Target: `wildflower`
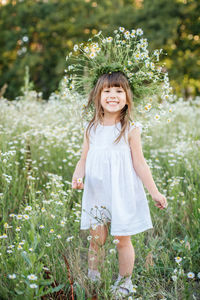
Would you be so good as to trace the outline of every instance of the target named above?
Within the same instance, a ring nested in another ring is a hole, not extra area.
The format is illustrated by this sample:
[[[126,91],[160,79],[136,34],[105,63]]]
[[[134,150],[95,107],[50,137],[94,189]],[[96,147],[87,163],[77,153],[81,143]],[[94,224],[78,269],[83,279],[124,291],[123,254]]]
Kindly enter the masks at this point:
[[[37,288],[39,286],[36,284],[30,284],[30,288]]]
[[[122,32],[124,32],[125,28],[123,27],[119,27],[119,31]]]
[[[200,272],[198,272],[197,276],[200,280]]]
[[[114,239],[113,242],[114,244],[118,244],[119,242],[119,240],[118,239]]]
[[[88,56],[93,59],[96,55],[97,54],[93,52]]]
[[[31,274],[26,277],[30,280],[34,280],[32,281],[37,280],[37,276],[33,274]]]
[[[16,215],[16,217],[18,220],[23,218],[23,216],[19,214],[20,215]]]
[[[143,34],[143,30],[139,28],[139,29],[136,30],[136,34],[140,36]]]
[[[194,279],[195,275],[193,272],[188,272],[187,275],[187,277],[192,279],[193,277]]]
[[[1,239],[9,237],[5,234],[4,234],[0,236],[0,240]]]
[[[98,53],[102,50],[101,49],[99,46],[96,50],[97,54]]]
[[[8,252],[9,254],[13,252],[12,250],[7,250],[7,254]]]
[[[73,65],[70,65],[69,67],[68,65],[68,69],[69,71],[74,69]]]
[[[170,117],[169,119],[168,117],[167,122],[170,123],[171,121]]]
[[[180,257],[175,257],[175,261],[178,263],[180,263],[182,260],[182,258]]]
[[[29,251],[32,252],[33,250],[33,248],[29,248]]]
[[[92,45],[94,49],[98,48],[99,47],[98,43],[95,43]]]
[[[15,217],[15,214],[11,214],[8,216],[12,217]]]
[[[133,287],[133,293],[136,293],[137,291],[135,287]]]
[[[155,69],[155,65],[152,61],[150,64],[151,69],[154,70]]]
[[[60,224],[60,226],[64,227],[65,223],[66,222],[62,220]]]
[[[131,37],[135,37],[135,35],[136,31],[134,30],[132,30],[131,35],[130,33]]]
[[[7,223],[5,223],[4,226],[5,230],[6,229],[12,228],[12,226],[11,226]]]
[[[110,249],[109,251],[112,255],[114,253],[115,255],[116,251],[115,249]]]
[[[66,240],[67,242],[71,241],[74,237],[72,235],[70,238],[69,236]]]
[[[52,245],[50,243],[46,243],[45,245],[46,247],[50,247]]]
[[[124,34],[125,38],[127,38],[127,40],[130,36],[130,32],[128,31],[127,30]]]
[[[108,37],[107,36],[106,41],[110,43],[111,41],[112,43],[113,38],[112,37]]]
[[[145,66],[147,69],[150,65],[150,61],[149,60],[145,60]]]
[[[159,74],[162,70],[162,67],[158,66],[160,67],[157,67],[157,70]]]
[[[17,249],[20,250],[22,250],[23,249],[21,245],[18,245]]]
[[[10,279],[15,279],[16,278],[16,274],[12,273],[14,274],[9,274],[8,277]]]
[[[39,228],[42,229],[44,228],[44,225],[40,225]]]
[[[28,220],[30,218],[29,215],[23,215],[24,219]]]
[[[157,113],[154,118],[156,119],[154,120],[159,120],[160,118],[160,117]]]
[[[90,234],[87,238],[88,241],[92,239],[92,236]]]
[[[54,229],[50,229],[50,233],[54,233]]]
[[[89,47],[84,47],[84,51],[87,53],[89,53]]]
[[[45,212],[46,211],[44,207],[42,207],[41,210],[43,212]]]
[[[73,50],[74,48],[75,53],[78,49],[78,45],[74,45]]]
[[[173,275],[172,278],[173,281],[177,281],[177,276],[175,275]]]
[[[32,207],[31,206],[27,206],[26,208],[25,206],[25,211],[31,211],[32,209]]]

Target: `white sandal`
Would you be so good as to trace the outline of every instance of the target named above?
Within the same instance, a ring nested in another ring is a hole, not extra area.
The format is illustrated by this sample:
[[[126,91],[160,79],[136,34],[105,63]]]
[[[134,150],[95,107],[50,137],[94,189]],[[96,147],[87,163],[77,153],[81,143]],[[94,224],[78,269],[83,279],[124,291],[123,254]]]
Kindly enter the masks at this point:
[[[123,277],[119,275],[117,280],[116,280],[115,284],[111,286],[111,289],[113,296],[118,297],[120,298],[114,298],[117,299],[121,299],[121,297],[130,295],[131,294],[134,292],[133,285],[131,280],[131,276],[130,276],[127,278],[123,278]]]

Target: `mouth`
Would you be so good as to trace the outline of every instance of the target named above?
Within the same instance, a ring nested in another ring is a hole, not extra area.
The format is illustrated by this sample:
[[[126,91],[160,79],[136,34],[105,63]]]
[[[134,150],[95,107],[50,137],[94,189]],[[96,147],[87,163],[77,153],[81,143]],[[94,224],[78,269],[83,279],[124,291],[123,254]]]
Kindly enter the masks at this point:
[[[107,101],[107,105],[108,104],[113,106],[119,104],[119,102],[113,101]]]

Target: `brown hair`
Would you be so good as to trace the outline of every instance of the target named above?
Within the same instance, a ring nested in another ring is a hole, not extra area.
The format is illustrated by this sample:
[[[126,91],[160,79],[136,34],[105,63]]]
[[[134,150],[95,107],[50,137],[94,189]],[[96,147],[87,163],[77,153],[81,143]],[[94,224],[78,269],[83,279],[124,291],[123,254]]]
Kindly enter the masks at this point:
[[[103,121],[104,112],[100,102],[101,94],[102,91],[104,87],[122,87],[126,93],[126,97],[127,103],[121,111],[120,114],[121,130],[120,134],[114,142],[119,142],[122,136],[126,137],[125,136],[125,131],[128,126],[129,129],[129,120],[131,119],[132,109],[132,103],[133,95],[129,85],[128,79],[126,77],[122,72],[114,72],[110,74],[104,74],[100,76],[96,84],[89,94],[88,102],[86,108],[87,109],[93,102],[95,110],[95,111],[94,115],[92,119],[89,123],[86,132],[86,137],[88,141],[89,139],[89,133],[92,127],[93,125],[95,129],[95,131],[98,124],[98,123]]]

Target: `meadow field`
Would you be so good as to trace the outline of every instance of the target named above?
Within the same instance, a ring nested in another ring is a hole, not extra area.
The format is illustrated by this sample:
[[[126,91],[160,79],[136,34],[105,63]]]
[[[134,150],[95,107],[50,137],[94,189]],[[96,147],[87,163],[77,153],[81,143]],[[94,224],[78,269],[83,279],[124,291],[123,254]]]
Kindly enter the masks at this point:
[[[81,202],[82,190],[72,190],[71,185],[72,174],[81,154],[84,128],[81,113],[84,100],[76,94],[52,93],[48,101],[41,100],[41,94],[28,90],[24,95],[10,102],[1,97],[0,102],[0,268],[0,299],[7,299],[112,299],[109,289],[118,275],[118,264],[116,246],[110,234],[105,245],[105,257],[101,270],[102,282],[93,284],[87,279],[87,257],[90,238],[89,231],[80,231]],[[145,189],[148,198],[154,229],[132,236],[132,241],[136,255],[135,265],[132,278],[135,289],[134,296],[127,299],[200,299],[200,254],[199,250],[200,184],[200,98],[186,100],[179,98],[161,108],[156,119],[153,110],[141,115],[139,120],[144,126],[142,134],[143,152],[160,192],[166,196],[168,203],[167,209],[163,210],[156,208],[151,197]]]

